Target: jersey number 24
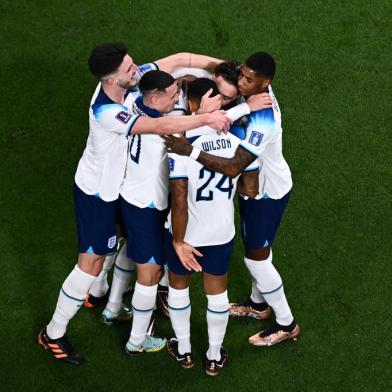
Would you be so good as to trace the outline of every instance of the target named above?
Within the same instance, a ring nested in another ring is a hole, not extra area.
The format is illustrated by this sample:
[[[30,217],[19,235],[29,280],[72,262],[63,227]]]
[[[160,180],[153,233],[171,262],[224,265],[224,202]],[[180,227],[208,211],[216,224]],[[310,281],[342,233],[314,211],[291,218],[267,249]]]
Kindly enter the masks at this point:
[[[197,190],[196,195],[196,201],[209,201],[213,200],[215,188],[221,192],[227,193],[229,199],[231,198],[234,185],[232,179],[228,177],[204,167],[200,169],[199,175],[199,179],[207,179]],[[221,176],[220,180],[216,184],[214,188],[212,188],[210,182],[216,177],[214,175]],[[226,187],[226,182],[228,183]]]

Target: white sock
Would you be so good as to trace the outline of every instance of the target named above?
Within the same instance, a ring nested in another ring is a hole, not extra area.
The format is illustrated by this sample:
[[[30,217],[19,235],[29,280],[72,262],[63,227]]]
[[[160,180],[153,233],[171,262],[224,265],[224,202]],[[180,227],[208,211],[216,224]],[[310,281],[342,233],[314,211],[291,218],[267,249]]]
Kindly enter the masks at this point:
[[[145,286],[140,284],[136,282],[133,296],[132,300],[133,314],[133,319],[132,328],[129,340],[133,345],[139,346],[143,344],[146,338],[146,334],[153,310],[155,305],[157,290],[158,285],[150,286]]]
[[[54,339],[60,338],[65,334],[68,322],[77,312],[83,303],[92,284],[96,278],[95,276],[85,273],[76,264],[75,267],[63,283],[58,299],[56,309],[50,322],[47,326],[46,329],[49,338]]]
[[[255,279],[251,275],[252,283],[252,289],[250,297],[253,302],[259,304],[264,303],[266,302],[263,295],[261,293],[257,287],[257,283]]]
[[[132,260],[127,257],[126,252],[126,246],[123,246],[120,251],[116,259],[109,299],[106,308],[117,315],[121,308],[122,302],[122,298],[125,291],[128,286],[133,272],[135,268],[135,264]]]
[[[190,320],[191,310],[189,292],[189,287],[185,289],[179,290],[173,288],[169,286],[168,300],[169,312],[171,323],[178,342],[178,350],[180,354],[191,353],[190,332]]]
[[[257,288],[258,288],[268,304],[274,311],[278,324],[286,326],[290,324],[293,320],[293,317],[285,295],[281,278],[279,274],[272,263],[272,249],[269,256],[266,260],[260,261],[251,260],[245,257],[244,259],[245,263],[254,279],[257,281]]]
[[[168,268],[165,264],[164,269],[164,271],[161,279],[159,283],[159,285],[166,287],[170,286],[169,285],[168,274]]]
[[[207,319],[209,343],[209,347],[207,353],[207,358],[210,360],[215,360],[219,361],[221,358],[220,351],[225,334],[229,316],[229,303],[227,291],[217,295],[207,295],[208,302],[207,315]]]
[[[90,288],[90,293],[95,297],[100,297],[104,296],[107,292],[109,288],[109,283],[108,285],[107,277],[108,273],[112,267],[116,257],[116,253],[109,255],[106,256],[103,264],[103,268],[101,272],[98,276],[95,281]]]

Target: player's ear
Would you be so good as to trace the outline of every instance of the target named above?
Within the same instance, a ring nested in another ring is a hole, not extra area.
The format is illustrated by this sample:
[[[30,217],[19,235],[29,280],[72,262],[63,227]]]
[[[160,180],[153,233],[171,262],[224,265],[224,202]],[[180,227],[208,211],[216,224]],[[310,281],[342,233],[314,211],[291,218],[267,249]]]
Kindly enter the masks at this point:
[[[269,78],[265,78],[267,79],[263,79],[261,87],[263,88],[261,89],[266,89],[271,83],[272,80]]]
[[[159,103],[159,99],[158,95],[151,95],[151,103],[155,105],[157,105]]]
[[[196,112],[199,107],[199,104],[193,101],[188,99],[188,103],[189,111],[192,113]]]
[[[106,83],[111,86],[115,84],[116,82],[117,81],[113,78],[110,77],[106,79]]]

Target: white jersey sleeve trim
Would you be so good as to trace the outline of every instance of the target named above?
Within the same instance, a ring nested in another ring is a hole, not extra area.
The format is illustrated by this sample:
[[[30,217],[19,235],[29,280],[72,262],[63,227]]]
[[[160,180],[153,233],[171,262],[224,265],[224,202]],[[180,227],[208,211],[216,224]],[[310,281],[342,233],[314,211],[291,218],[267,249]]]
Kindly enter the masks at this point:
[[[132,120],[129,125],[127,129],[126,128],[125,136],[129,137],[131,135],[132,129],[137,120],[142,116],[139,115],[137,115],[132,117]]]

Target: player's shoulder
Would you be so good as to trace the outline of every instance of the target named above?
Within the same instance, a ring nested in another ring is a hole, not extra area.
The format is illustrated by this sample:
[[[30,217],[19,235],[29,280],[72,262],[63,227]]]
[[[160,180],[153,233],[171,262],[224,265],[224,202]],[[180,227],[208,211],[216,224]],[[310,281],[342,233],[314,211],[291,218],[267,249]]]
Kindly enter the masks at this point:
[[[248,115],[249,123],[251,123],[263,125],[271,125],[275,124],[276,121],[274,112],[273,108],[266,108],[268,109],[263,109],[258,111],[252,112]]]
[[[124,105],[119,104],[113,101],[105,94],[105,93],[101,86],[94,99],[92,101],[91,106],[92,112],[96,119],[99,120],[106,114],[110,112],[119,112],[128,110]]]

